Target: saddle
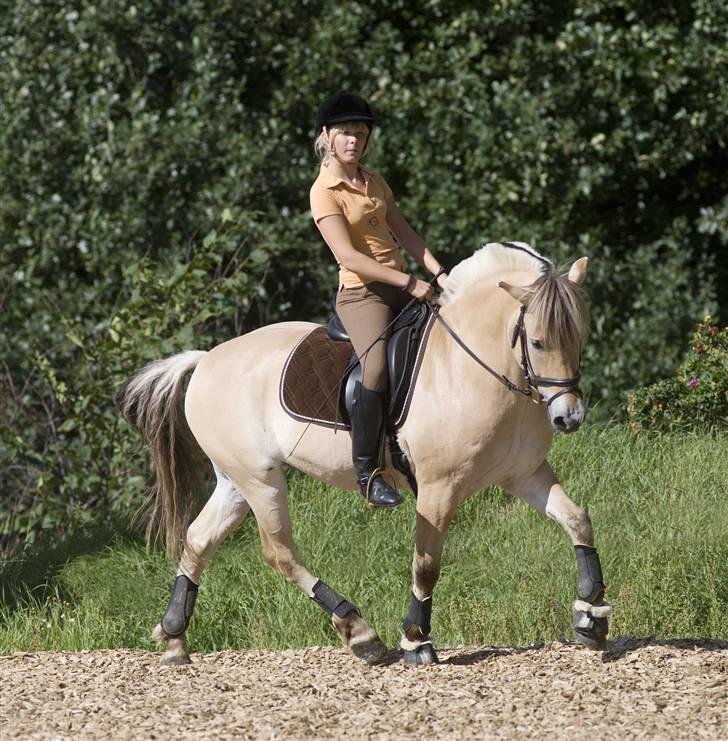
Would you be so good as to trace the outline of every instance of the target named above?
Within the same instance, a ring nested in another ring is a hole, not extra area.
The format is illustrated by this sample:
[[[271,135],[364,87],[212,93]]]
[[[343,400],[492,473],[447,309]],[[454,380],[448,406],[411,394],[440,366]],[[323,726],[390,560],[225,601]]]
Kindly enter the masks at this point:
[[[326,327],[318,327],[302,338],[289,354],[281,375],[279,394],[281,406],[292,417],[300,421],[337,429],[350,429],[350,412],[355,382],[361,381],[361,367],[343,326],[335,312]],[[387,345],[387,360],[389,383],[387,425],[388,431],[397,431],[405,422],[425,348],[435,315],[429,304],[416,302],[396,316]]]

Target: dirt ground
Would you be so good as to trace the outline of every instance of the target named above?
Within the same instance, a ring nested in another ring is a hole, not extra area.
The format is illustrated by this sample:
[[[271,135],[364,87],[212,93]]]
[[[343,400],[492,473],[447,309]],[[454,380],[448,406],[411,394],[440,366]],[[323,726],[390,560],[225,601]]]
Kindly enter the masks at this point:
[[[159,667],[157,654],[121,650],[74,653],[17,654],[0,657],[0,737],[30,739],[82,738],[87,739],[247,738],[268,739],[348,737],[358,739],[527,739],[728,739],[728,642],[635,640],[623,638],[612,642],[607,653],[594,653],[565,642],[518,649],[486,647],[439,650],[440,665],[410,668],[397,661],[370,668],[339,648],[324,647],[276,652],[254,651],[193,655],[193,663],[185,667]]]

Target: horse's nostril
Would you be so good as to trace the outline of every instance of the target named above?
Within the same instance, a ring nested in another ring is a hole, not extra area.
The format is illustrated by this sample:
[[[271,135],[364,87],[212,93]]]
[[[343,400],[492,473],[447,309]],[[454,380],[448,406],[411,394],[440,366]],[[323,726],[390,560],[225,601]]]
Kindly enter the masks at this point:
[[[553,421],[555,426],[560,429],[562,430],[566,428],[566,424],[565,419],[563,416],[556,416]]]

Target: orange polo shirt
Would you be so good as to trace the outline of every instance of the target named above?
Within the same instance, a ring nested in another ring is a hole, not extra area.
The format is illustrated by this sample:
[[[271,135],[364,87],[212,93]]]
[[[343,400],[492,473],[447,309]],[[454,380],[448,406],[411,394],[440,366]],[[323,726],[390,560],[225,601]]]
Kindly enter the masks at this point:
[[[382,175],[359,166],[365,180],[366,192],[354,189],[322,164],[317,178],[310,189],[310,202],[312,215],[316,225],[323,217],[338,214],[344,216],[354,248],[385,266],[405,272],[407,265],[389,229],[387,222],[387,201],[393,194]],[[364,283],[356,274],[339,264],[339,287],[352,288],[362,287]]]

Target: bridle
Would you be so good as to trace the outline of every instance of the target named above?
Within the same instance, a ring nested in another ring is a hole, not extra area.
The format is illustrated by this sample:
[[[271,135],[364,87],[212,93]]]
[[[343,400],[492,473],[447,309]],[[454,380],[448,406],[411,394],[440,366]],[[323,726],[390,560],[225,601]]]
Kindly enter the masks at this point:
[[[431,308],[437,320],[462,349],[477,363],[511,391],[530,397],[533,402],[537,404],[546,403],[547,409],[557,398],[569,392],[581,397],[582,395],[578,385],[582,373],[578,372],[573,376],[565,379],[557,379],[541,376],[536,373],[533,367],[528,350],[528,339],[524,319],[526,311],[526,305],[521,305],[519,316],[514,329],[510,345],[514,349],[517,341],[520,340],[521,352],[521,366],[526,385],[522,386],[513,382],[504,375],[498,373],[480,359],[445,321],[440,315],[439,306],[431,304]],[[539,390],[539,386],[554,386],[562,388],[547,400]]]

